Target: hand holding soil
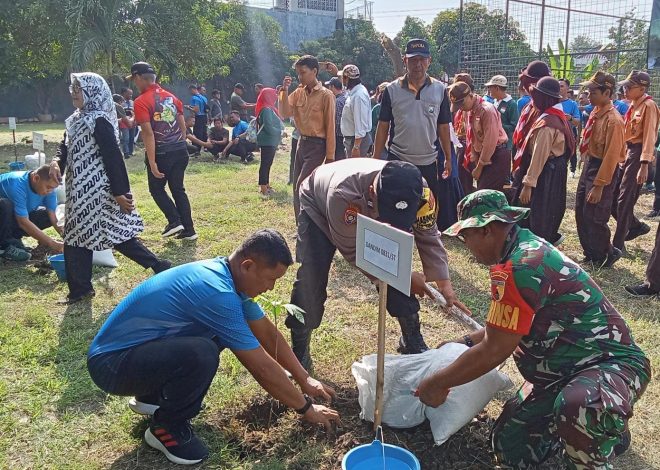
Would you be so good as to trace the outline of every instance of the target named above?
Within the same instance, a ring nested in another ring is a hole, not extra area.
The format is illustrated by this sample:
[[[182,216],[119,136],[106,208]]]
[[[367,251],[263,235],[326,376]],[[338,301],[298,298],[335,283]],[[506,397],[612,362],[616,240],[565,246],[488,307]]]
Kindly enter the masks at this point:
[[[336,393],[334,389],[328,385],[321,382],[315,379],[311,377],[307,377],[306,381],[300,385],[302,392],[313,398],[319,398],[331,403],[336,397]]]
[[[341,420],[338,412],[332,409],[322,405],[312,405],[303,417],[307,422],[318,424],[323,424],[328,433],[332,432],[336,426],[341,426]]]

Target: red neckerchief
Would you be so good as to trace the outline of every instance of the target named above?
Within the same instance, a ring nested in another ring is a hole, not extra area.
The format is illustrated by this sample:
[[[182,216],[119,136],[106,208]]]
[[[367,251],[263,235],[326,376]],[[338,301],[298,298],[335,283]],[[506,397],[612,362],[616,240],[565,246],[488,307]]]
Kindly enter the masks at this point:
[[[522,144],[518,149],[514,159],[512,167],[514,172],[519,167],[522,160],[522,157],[528,144],[529,140],[532,135],[534,130],[545,126],[546,124],[544,117],[547,115],[553,115],[558,117],[567,123],[566,117],[563,111],[553,106],[545,110],[534,123],[527,134]]]
[[[513,143],[516,148],[520,148],[524,142],[525,136],[523,133],[533,109],[533,105],[531,99],[524,107],[521,113],[517,124],[513,134]]]
[[[469,165],[471,160],[471,156],[473,133],[471,122],[472,110],[470,110],[467,115],[466,124],[466,148],[465,155],[463,161],[463,167],[469,171]],[[480,95],[474,95],[476,101],[473,105],[473,109],[477,104],[481,105],[484,100]]]

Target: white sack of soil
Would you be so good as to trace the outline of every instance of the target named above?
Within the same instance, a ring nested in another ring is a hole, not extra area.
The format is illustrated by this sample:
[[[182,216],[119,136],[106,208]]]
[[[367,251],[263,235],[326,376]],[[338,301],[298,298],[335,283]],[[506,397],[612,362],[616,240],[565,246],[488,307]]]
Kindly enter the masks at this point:
[[[114,268],[118,266],[118,264],[114,256],[112,249],[106,249],[108,250],[96,251],[93,252],[93,257],[92,264],[94,265]],[[65,210],[65,204],[59,204],[55,211],[57,220],[58,222],[58,226],[62,227],[64,226]]]
[[[510,379],[503,373],[493,370],[476,380],[452,389],[445,403],[437,408],[430,408],[423,404],[411,393],[424,378],[449,365],[468,349],[464,344],[449,343],[438,349],[433,349],[421,354],[411,355],[386,355],[385,360],[383,423],[396,428],[407,428],[421,424],[425,418],[429,419],[435,443],[439,445],[445,442],[448,438],[467,424],[480,412],[496,393],[512,386]],[[371,422],[374,418],[377,356],[372,354],[353,364],[352,371],[357,383],[361,410],[360,417]]]

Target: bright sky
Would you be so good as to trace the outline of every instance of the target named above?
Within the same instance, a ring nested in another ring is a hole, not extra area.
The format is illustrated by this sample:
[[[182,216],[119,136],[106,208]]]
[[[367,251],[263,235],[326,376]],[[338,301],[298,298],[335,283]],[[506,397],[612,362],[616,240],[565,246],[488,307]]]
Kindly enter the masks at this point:
[[[425,0],[374,0],[372,13],[375,27],[378,31],[383,32],[392,37],[396,35],[403,25],[406,16],[411,16],[418,17],[428,24],[432,21],[439,11],[450,8],[457,8],[460,4],[460,0],[441,0],[436,2]],[[360,5],[364,5],[364,0],[345,0],[345,8],[347,11]]]

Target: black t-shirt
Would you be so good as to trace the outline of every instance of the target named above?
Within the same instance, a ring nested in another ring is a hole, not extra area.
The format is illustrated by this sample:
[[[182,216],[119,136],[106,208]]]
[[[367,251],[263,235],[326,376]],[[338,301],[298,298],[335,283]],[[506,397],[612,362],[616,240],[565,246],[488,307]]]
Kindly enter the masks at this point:
[[[221,141],[229,138],[229,130],[225,128],[224,127],[219,129],[214,126],[213,125],[209,131],[208,135],[210,140]]]

